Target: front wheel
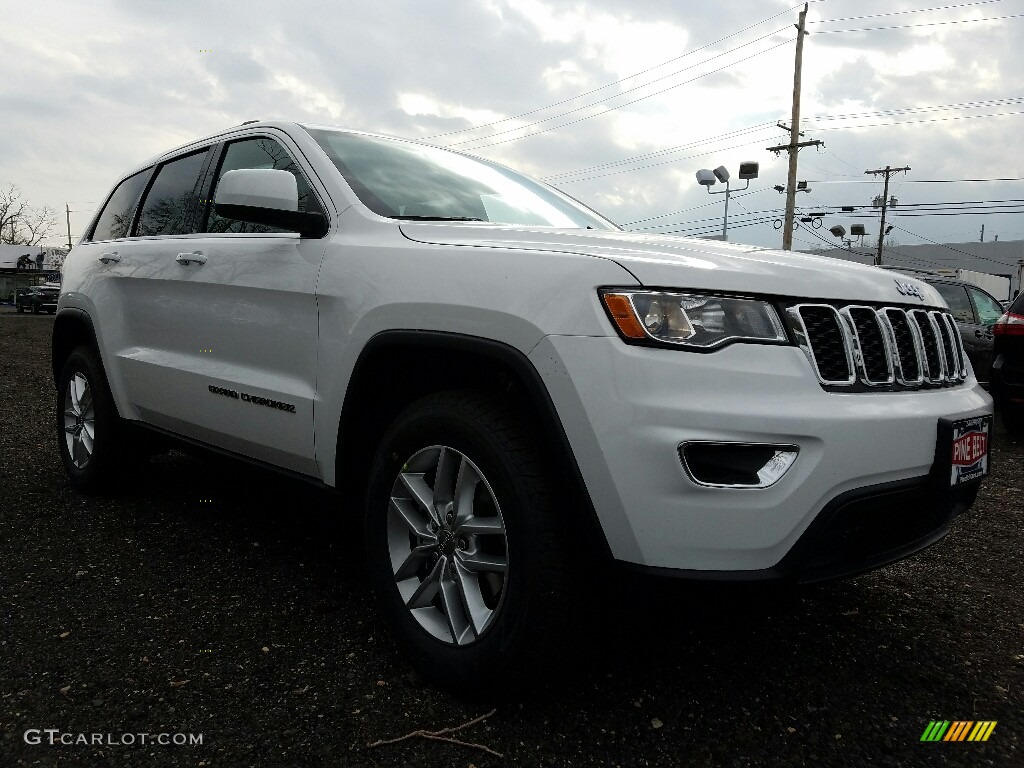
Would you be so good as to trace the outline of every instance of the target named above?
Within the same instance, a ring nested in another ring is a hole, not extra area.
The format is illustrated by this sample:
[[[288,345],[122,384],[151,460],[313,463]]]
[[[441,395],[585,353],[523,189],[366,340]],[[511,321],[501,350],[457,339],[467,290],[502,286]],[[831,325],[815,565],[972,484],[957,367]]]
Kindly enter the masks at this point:
[[[20,303],[16,305],[16,311],[19,313],[24,313],[24,306]]]
[[[472,692],[505,676],[523,661],[555,644],[569,607],[565,560],[555,524],[550,473],[539,449],[512,414],[484,396],[471,393],[444,393],[427,397],[404,410],[383,437],[371,475],[367,501],[365,534],[371,578],[383,613],[420,673],[442,685]]]
[[[120,474],[120,460],[126,453],[123,431],[98,356],[90,347],[82,346],[74,350],[65,363],[58,382],[56,429],[59,452],[69,478],[78,491],[93,493],[109,489]]]

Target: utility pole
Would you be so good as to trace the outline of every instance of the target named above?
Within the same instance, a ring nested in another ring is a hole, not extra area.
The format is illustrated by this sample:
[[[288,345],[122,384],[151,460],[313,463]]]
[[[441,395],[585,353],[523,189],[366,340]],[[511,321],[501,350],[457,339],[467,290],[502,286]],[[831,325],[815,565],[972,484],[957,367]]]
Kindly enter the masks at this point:
[[[803,46],[806,33],[806,18],[809,4],[806,3],[799,15],[798,32],[795,59],[791,125],[787,127],[790,133],[790,144],[767,148],[777,154],[783,150],[788,151],[789,159],[786,193],[786,211],[783,226],[783,250],[792,250],[792,241],[797,181],[797,162],[799,149],[806,146],[820,146],[824,143],[820,141],[799,141],[803,134],[799,131]]]
[[[980,242],[984,242],[984,235],[985,225],[983,224],[981,225],[980,238]]]
[[[881,220],[878,239],[877,252],[873,263],[877,266],[882,264],[882,255],[886,216],[887,207],[889,202],[888,195],[889,178],[892,174],[902,172],[909,172],[911,167],[893,168],[887,165],[884,169],[866,170],[864,174],[873,175],[884,175],[885,178],[883,194],[881,204]]]
[[[66,202],[66,213],[67,229],[68,245],[69,251],[73,248],[72,243],[70,227],[70,210],[69,203]]]

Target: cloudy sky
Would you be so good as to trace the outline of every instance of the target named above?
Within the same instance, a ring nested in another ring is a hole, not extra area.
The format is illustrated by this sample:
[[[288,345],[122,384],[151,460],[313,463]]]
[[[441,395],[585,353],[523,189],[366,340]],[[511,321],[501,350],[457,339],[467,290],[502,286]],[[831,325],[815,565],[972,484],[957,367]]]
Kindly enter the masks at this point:
[[[765,149],[789,140],[776,123],[790,121],[797,14],[802,6],[780,0],[582,0],[383,0],[333,3],[122,0],[16,3],[6,0],[0,30],[0,186],[15,183],[32,204],[63,210],[70,201],[72,235],[77,236],[119,172],[159,152],[249,119],[279,118],[339,125],[429,141],[491,158],[550,181],[623,225],[710,235],[721,228],[723,196],[710,197],[694,181],[697,169],[757,160],[762,174],[730,204],[730,240],[780,246],[776,224],[784,199],[772,187],[785,184],[786,161]],[[986,240],[1024,240],[1024,193],[1024,0],[818,0],[810,3],[804,58],[802,130],[826,148],[801,152],[799,177],[812,189],[797,200],[804,212],[827,211],[823,229],[796,231],[796,248],[819,246],[833,224],[864,223],[870,234],[879,230],[869,204],[883,188],[865,169],[911,166],[911,172],[894,178],[889,194],[899,199],[892,236],[900,243],[977,241],[984,223]],[[854,215],[838,211],[842,205],[859,206]]]

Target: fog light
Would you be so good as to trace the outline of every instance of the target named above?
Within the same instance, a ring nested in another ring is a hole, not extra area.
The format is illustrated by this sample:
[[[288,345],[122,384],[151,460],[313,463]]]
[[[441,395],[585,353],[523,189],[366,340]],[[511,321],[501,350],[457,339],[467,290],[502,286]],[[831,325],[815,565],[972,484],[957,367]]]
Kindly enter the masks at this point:
[[[680,459],[686,472],[695,483],[702,486],[724,488],[767,488],[775,484],[795,463],[799,450],[798,446],[788,445],[703,441],[694,441],[681,444],[678,449]]]

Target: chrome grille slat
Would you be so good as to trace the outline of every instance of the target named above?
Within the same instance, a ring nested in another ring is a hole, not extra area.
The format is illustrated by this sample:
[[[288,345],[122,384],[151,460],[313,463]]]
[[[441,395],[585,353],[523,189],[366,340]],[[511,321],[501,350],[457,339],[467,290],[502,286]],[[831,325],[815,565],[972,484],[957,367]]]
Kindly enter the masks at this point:
[[[935,384],[942,383],[945,379],[945,374],[941,350],[936,328],[928,312],[922,309],[915,309],[908,312],[911,321],[916,324],[923,345],[925,368],[925,379],[930,383]]]
[[[833,306],[819,304],[808,304],[795,307],[795,317],[802,329],[808,353],[820,381],[827,384],[848,385],[856,381],[851,339],[844,319]]]
[[[883,325],[874,309],[868,306],[849,306],[842,309],[841,313],[849,323],[856,346],[854,355],[861,381],[870,386],[875,386],[892,384],[894,380],[894,372],[890,342]]]
[[[938,323],[943,332],[943,347],[946,353],[951,373],[956,380],[963,381],[966,377],[966,367],[960,344],[960,334],[952,315],[936,311],[933,315],[934,320]]]
[[[789,307],[788,311],[801,347],[807,355],[821,384],[827,388],[898,389],[951,386],[963,382],[967,377],[966,359],[960,335],[954,319],[948,311],[921,308],[881,307],[854,304],[836,307],[830,304],[802,303]]]

